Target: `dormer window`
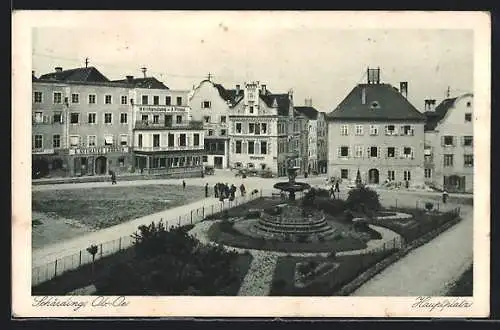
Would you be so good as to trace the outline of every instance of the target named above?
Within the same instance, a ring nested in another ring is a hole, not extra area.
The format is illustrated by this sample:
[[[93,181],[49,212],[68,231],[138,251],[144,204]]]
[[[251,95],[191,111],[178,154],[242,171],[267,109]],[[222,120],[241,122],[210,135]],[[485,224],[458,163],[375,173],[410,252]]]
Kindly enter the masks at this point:
[[[371,109],[375,109],[380,108],[380,106],[378,102],[377,101],[373,101],[370,105]]]

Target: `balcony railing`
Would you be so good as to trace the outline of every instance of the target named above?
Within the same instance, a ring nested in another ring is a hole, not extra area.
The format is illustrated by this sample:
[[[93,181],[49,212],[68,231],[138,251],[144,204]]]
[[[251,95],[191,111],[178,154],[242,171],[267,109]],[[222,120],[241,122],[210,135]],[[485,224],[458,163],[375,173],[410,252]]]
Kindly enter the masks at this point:
[[[139,120],[135,122],[135,129],[148,129],[159,130],[163,129],[168,130],[203,130],[203,123],[200,121],[194,121],[179,123],[170,123],[160,122],[156,123],[151,121],[145,121]]]
[[[135,151],[151,152],[155,151],[179,151],[198,150],[204,150],[204,146],[161,146],[157,147],[143,146],[136,146],[132,148]]]

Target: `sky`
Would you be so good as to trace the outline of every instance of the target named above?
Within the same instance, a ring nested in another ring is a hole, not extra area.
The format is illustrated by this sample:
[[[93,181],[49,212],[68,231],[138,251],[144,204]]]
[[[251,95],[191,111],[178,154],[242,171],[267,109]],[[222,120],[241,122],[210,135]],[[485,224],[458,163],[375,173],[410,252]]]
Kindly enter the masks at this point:
[[[190,89],[211,73],[214,81],[229,89],[248,81],[261,81],[273,93],[285,93],[292,88],[295,105],[304,105],[304,98],[312,98],[313,105],[320,111],[330,112],[337,106],[356,84],[366,81],[366,69],[380,67],[382,82],[399,87],[399,81],[408,81],[408,100],[423,112],[424,100],[430,98],[439,102],[445,97],[448,86],[453,96],[473,91],[473,31],[454,29],[362,28],[331,23],[326,19],[287,17],[269,14],[251,15],[172,15],[159,12],[147,18],[136,15],[123,15],[106,21],[95,19],[102,24],[65,23],[61,26],[40,26],[32,30],[32,64],[37,76],[53,71],[58,65],[66,69],[85,66],[85,58],[89,57],[89,65],[94,66],[110,79],[122,79],[127,75],[142,76],[141,67],[147,67],[148,76],[154,76],[165,83],[170,89]]]

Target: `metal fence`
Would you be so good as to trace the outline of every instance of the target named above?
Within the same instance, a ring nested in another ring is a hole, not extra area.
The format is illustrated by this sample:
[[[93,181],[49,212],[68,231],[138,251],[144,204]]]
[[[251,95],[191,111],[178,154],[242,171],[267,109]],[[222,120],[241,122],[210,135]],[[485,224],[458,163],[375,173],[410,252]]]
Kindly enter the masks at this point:
[[[263,196],[262,189],[257,192],[252,192],[248,193],[243,196],[237,196],[233,201],[225,200],[224,202],[218,201],[212,203],[192,210],[185,214],[167,219],[160,218],[158,221],[163,220],[167,226],[176,226],[194,224],[201,222],[206,218],[213,215],[232,208],[249,202]],[[92,255],[85,249],[78,252],[32,268],[32,286],[40,284],[61,275],[66,272],[80,267],[87,264],[92,263]],[[94,242],[89,242],[89,246],[96,245],[98,248],[94,261],[126,249],[132,246],[136,240],[131,235],[118,237],[117,239],[100,243]]]

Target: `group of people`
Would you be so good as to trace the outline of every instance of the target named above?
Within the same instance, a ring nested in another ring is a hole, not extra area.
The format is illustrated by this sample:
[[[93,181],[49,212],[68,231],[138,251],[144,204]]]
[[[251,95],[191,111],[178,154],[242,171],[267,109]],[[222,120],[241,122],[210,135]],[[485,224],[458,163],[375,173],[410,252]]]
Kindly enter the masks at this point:
[[[223,200],[228,199],[232,202],[235,198],[236,192],[238,188],[233,184],[229,185],[228,183],[216,183],[213,187],[214,193],[214,197],[219,199],[221,201],[225,201]],[[239,188],[241,196],[244,196],[246,193],[246,189],[243,183]],[[209,198],[209,187],[208,183],[206,183],[205,188],[205,196]]]

